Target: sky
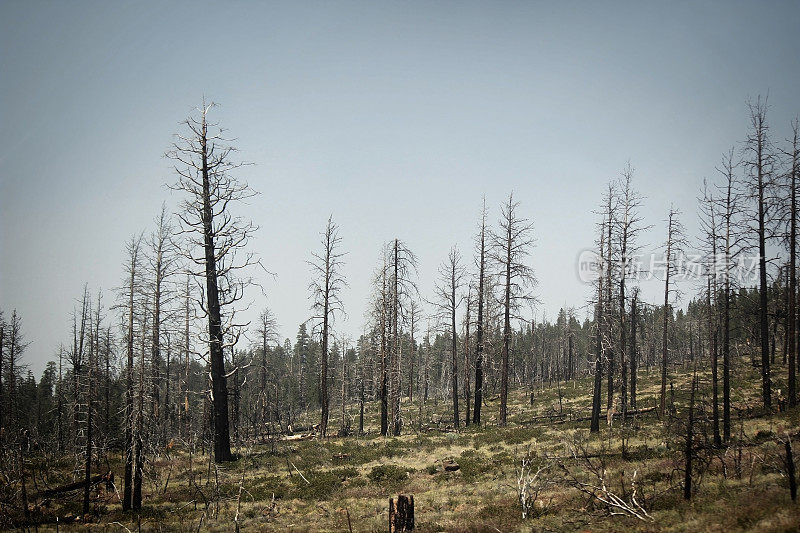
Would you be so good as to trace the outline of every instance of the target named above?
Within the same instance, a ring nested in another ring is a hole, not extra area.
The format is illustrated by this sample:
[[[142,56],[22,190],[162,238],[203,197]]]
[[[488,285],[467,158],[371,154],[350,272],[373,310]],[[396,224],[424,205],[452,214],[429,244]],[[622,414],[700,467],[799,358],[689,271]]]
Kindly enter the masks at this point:
[[[19,311],[30,344],[25,359],[36,375],[70,337],[70,316],[85,282],[93,294],[101,288],[108,306],[123,277],[124,243],[131,235],[150,230],[163,202],[172,210],[181,198],[165,186],[176,180],[165,154],[184,120],[206,98],[219,104],[212,114],[236,141],[240,159],[254,164],[236,172],[261,194],[236,210],[261,227],[249,246],[275,276],[260,275],[263,290],[250,293],[250,316],[268,304],[281,326],[281,338],[292,337],[309,312],[309,260],[330,215],[340,226],[348,287],[342,296],[348,317],[337,320],[336,330],[354,338],[363,330],[372,274],[379,261],[382,243],[399,237],[417,254],[419,287],[423,298],[432,298],[437,268],[455,244],[469,264],[483,196],[493,223],[505,198],[513,191],[521,214],[534,224],[536,244],[529,259],[538,279],[539,315],[555,316],[561,306],[583,307],[591,288],[579,280],[576,267],[578,253],[593,246],[595,214],[605,185],[631,163],[649,229],[640,240],[646,250],[662,245],[669,205],[679,207],[690,235],[697,229],[696,199],[704,178],[713,179],[723,151],[740,146],[747,132],[747,99],[768,92],[774,138],[785,139],[790,119],[800,113],[800,57],[796,39],[800,10],[798,2],[45,2],[0,1],[0,309]],[[655,288],[644,298],[658,301]]]

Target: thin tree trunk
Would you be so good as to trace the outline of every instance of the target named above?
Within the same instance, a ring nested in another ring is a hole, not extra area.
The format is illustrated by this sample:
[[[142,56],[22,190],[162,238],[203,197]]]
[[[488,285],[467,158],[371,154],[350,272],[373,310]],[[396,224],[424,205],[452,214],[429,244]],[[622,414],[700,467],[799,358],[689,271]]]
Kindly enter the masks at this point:
[[[637,406],[637,400],[636,396],[637,390],[637,374],[638,370],[637,343],[637,303],[638,291],[634,290],[633,299],[631,305],[631,342],[629,359],[630,365],[630,406],[632,410],[636,410]]]
[[[473,423],[480,425],[481,420],[481,410],[483,398],[483,385],[484,379],[483,372],[484,312],[484,292],[485,256],[485,202],[484,204],[480,238],[479,261],[478,302],[476,333],[475,387],[475,400],[473,414]]]
[[[511,255],[512,241],[512,228],[509,222],[506,237],[506,252],[504,300],[504,316],[502,360],[501,377],[501,393],[500,416],[499,425],[503,427],[507,425],[507,411],[509,359],[509,350],[511,338],[510,312],[511,298],[511,277],[512,259]]]

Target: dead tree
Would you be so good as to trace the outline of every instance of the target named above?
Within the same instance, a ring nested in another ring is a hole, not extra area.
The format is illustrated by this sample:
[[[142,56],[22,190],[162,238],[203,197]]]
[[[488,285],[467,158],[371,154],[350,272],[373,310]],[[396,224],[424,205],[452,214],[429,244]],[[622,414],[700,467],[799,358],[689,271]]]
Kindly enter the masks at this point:
[[[638,362],[637,339],[638,312],[637,303],[639,290],[638,287],[634,289],[630,309],[631,324],[630,353],[629,357],[630,367],[630,406],[632,410],[636,410],[637,406],[637,382]]]
[[[684,477],[684,500],[691,500],[692,486],[692,464],[693,458],[694,418],[695,394],[697,383],[696,370],[691,383],[690,401],[687,424],[686,437],[684,453],[685,460]]]
[[[151,304],[151,346],[150,361],[152,374],[151,413],[156,424],[160,417],[160,385],[161,351],[163,328],[164,323],[169,317],[167,310],[174,297],[174,291],[171,286],[171,277],[177,273],[177,259],[172,238],[173,230],[166,206],[162,205],[160,213],[156,220],[156,226],[148,242],[148,255],[150,271],[149,290],[152,299]]]
[[[396,501],[390,497],[389,502],[389,533],[400,533],[413,530],[415,526],[414,507],[414,499],[413,495],[408,496],[400,494]]]
[[[661,383],[659,407],[659,414],[663,419],[666,403],[666,392],[668,357],[668,326],[671,315],[670,297],[674,290],[670,284],[672,275],[676,273],[676,264],[677,256],[682,252],[685,240],[683,227],[679,219],[679,211],[671,206],[667,221],[667,239],[665,243],[664,272],[664,299],[662,333]]]
[[[83,498],[83,515],[88,514],[90,509],[90,489],[92,454],[93,452],[93,421],[95,394],[95,389],[94,384],[96,377],[96,369],[99,357],[101,312],[101,304],[102,294],[98,293],[96,310],[94,320],[94,332],[91,337],[87,365],[86,398],[87,417],[86,420],[86,437],[84,476],[85,484]]]
[[[401,378],[401,335],[400,324],[406,320],[409,303],[417,292],[417,288],[412,279],[412,274],[416,273],[417,263],[416,256],[402,240],[394,239],[390,246],[389,255],[389,307],[388,311],[389,325],[388,335],[391,341],[389,345],[389,394],[391,406],[391,416],[392,434],[398,436],[401,432],[400,398],[402,389]]]
[[[624,171],[618,185],[619,197],[619,217],[616,222],[616,238],[618,242],[619,260],[619,346],[621,377],[621,408],[623,419],[626,415],[628,403],[628,364],[626,360],[627,338],[628,333],[625,322],[627,316],[625,291],[627,277],[637,272],[629,272],[630,258],[636,254],[639,248],[637,239],[641,232],[647,229],[642,223],[642,218],[639,212],[642,202],[642,198],[632,185],[633,169],[628,165]]]
[[[260,264],[251,253],[244,251],[249,239],[257,229],[254,223],[234,214],[235,208],[242,202],[256,194],[246,183],[232,175],[242,164],[233,160],[234,149],[224,137],[218,125],[209,123],[206,117],[214,105],[204,104],[199,110],[200,118],[190,117],[184,122],[187,133],[178,136],[167,156],[174,161],[174,169],[179,179],[170,187],[185,194],[178,216],[186,244],[185,255],[201,290],[200,308],[207,319],[207,339],[213,413],[214,458],[217,463],[234,460],[230,447],[227,377],[224,350],[235,345],[244,324],[237,323],[235,304],[243,298],[246,288],[254,283],[249,274],[250,268]]]
[[[185,283],[181,297],[183,301],[182,317],[183,321],[183,343],[182,347],[184,358],[183,365],[182,388],[182,405],[180,410],[183,420],[183,429],[186,440],[190,438],[190,423],[191,423],[189,411],[189,386],[190,364],[192,357],[191,339],[190,335],[192,318],[194,318],[194,312],[191,277],[191,273],[187,273]]]
[[[605,288],[604,301],[605,309],[603,314],[604,322],[602,331],[603,352],[604,358],[607,362],[607,413],[612,413],[614,409],[615,375],[616,354],[613,339],[613,331],[614,327],[613,318],[614,313],[613,294],[614,276],[616,272],[614,259],[615,249],[613,237],[613,230],[615,223],[615,216],[619,202],[615,184],[609,184],[605,200],[606,230],[605,240],[606,248],[603,264],[605,268]]]
[[[788,399],[789,407],[794,407],[797,401],[796,392],[797,328],[797,229],[798,191],[800,184],[800,122],[796,117],[791,124],[792,131],[788,149],[783,152],[788,161],[788,168],[784,177],[784,188],[788,189],[788,202],[784,202],[783,216],[788,236],[785,240],[789,253],[788,292],[786,344],[788,359]]]
[[[133,422],[133,487],[131,508],[136,511],[140,510],[142,505],[142,491],[144,460],[144,440],[145,422],[144,417],[146,392],[145,385],[147,350],[147,331],[149,315],[145,312],[142,319],[142,330],[140,335],[138,381],[138,385],[136,393],[136,411]]]
[[[24,367],[21,363],[21,359],[29,344],[25,339],[25,335],[22,329],[22,319],[15,308],[11,316],[10,321],[7,325],[7,335],[8,353],[6,357],[7,368],[6,373],[6,393],[8,398],[7,407],[7,424],[9,428],[17,431],[23,428],[23,422],[20,418],[19,408],[16,388],[17,382],[20,378],[20,373]]]
[[[439,279],[436,285],[435,292],[437,298],[436,302],[439,317],[442,321],[446,320],[450,329],[451,353],[451,382],[453,406],[454,428],[458,429],[460,424],[459,414],[458,389],[457,339],[456,318],[457,311],[463,298],[460,292],[465,273],[461,261],[460,255],[456,247],[453,247],[444,263],[439,268]]]
[[[338,231],[338,227],[330,216],[321,239],[322,249],[320,253],[312,253],[313,261],[308,262],[312,270],[312,281],[308,288],[311,292],[313,319],[320,321],[321,348],[320,375],[320,400],[322,410],[321,414],[320,431],[322,436],[326,436],[329,416],[328,371],[329,329],[335,318],[337,313],[344,313],[343,303],[340,298],[341,290],[347,285],[341,272],[344,254],[340,251],[341,241]]]
[[[502,208],[498,231],[491,236],[492,245],[491,256],[502,279],[503,295],[503,341],[501,371],[500,411],[499,424],[504,427],[507,423],[507,411],[509,376],[509,353],[512,335],[511,320],[522,301],[533,299],[529,291],[536,283],[532,269],[524,263],[534,243],[532,235],[533,227],[526,219],[520,217],[517,212],[518,204],[511,194]]]
[[[765,408],[771,408],[771,386],[768,312],[768,293],[766,249],[767,240],[770,236],[768,226],[769,212],[772,205],[769,195],[772,186],[774,157],[766,115],[768,106],[767,100],[760,97],[754,102],[748,102],[750,117],[750,128],[744,149],[745,157],[743,161],[748,172],[750,191],[757,205],[757,224],[754,229],[759,251],[759,332],[761,353],[762,401]]]
[[[465,418],[465,426],[469,426],[471,422],[470,411],[470,373],[471,369],[470,358],[470,324],[472,301],[472,286],[469,285],[465,303],[464,332],[464,383],[463,388],[464,392]]]
[[[592,399],[592,412],[590,424],[590,432],[598,432],[600,420],[603,375],[606,356],[606,345],[605,340],[607,327],[606,312],[606,306],[610,304],[610,290],[612,268],[611,253],[612,249],[610,236],[615,198],[615,191],[612,184],[609,185],[603,201],[603,210],[599,213],[600,215],[597,261],[592,265],[595,269],[595,281],[597,288],[597,299],[595,303],[594,322],[595,346],[594,377],[594,383]],[[613,378],[609,382],[609,386],[613,387]]]
[[[708,341],[712,379],[712,429],[715,446],[719,447],[721,443],[719,423],[718,360],[719,351],[718,340],[719,327],[718,310],[718,270],[720,266],[718,260],[718,243],[720,231],[717,200],[707,187],[704,180],[703,196],[699,199],[700,221],[704,235],[702,244],[708,256],[706,263],[707,284],[706,297]]]
[[[720,235],[723,265],[719,272],[722,277],[722,330],[723,384],[723,438],[726,442],[731,439],[730,388],[730,376],[732,363],[730,338],[731,332],[731,295],[734,281],[733,277],[734,261],[747,249],[746,234],[742,227],[741,213],[742,207],[742,195],[736,173],[739,164],[734,158],[734,149],[723,155],[721,165],[716,169],[724,181],[718,186],[719,198],[716,204],[721,217],[722,235]]]
[[[793,455],[793,448],[791,444],[791,439],[788,435],[784,444],[785,448],[785,461],[788,480],[789,481],[790,495],[793,502],[797,500],[797,484],[795,466]]]
[[[131,509],[133,500],[133,474],[134,460],[133,437],[133,406],[134,402],[133,381],[134,347],[135,329],[134,331],[135,316],[137,312],[137,299],[140,283],[140,247],[142,238],[141,234],[131,238],[126,245],[127,260],[125,264],[126,278],[126,284],[121,292],[125,300],[124,309],[126,324],[125,340],[126,346],[126,385],[124,419],[125,428],[124,461],[124,483],[122,503],[123,512]]]
[[[619,490],[611,486],[612,480],[607,464],[608,451],[604,445],[599,453],[590,453],[584,440],[576,436],[573,441],[565,443],[571,461],[557,458],[556,462],[563,475],[563,480],[566,485],[575,489],[587,496],[592,500],[601,504],[607,509],[610,515],[620,515],[632,517],[648,522],[654,520],[645,507],[644,501],[639,500],[643,497],[637,477],[637,473],[635,469],[626,484],[625,471],[620,472],[619,479]]]
[[[268,357],[269,344],[278,342],[277,329],[277,322],[272,312],[269,308],[265,308],[259,316],[258,323],[256,331],[259,337],[261,352],[261,358],[258,370],[259,374],[258,406],[258,420],[260,424],[266,424],[268,417],[272,423],[271,416],[268,416],[268,402],[270,385],[277,386],[277,383],[268,384],[268,376],[274,380],[274,368],[271,373]]]
[[[4,352],[4,345],[6,326],[5,320],[4,320],[2,311],[0,308],[0,433],[3,430],[5,417],[4,418],[5,407],[3,404],[4,393],[3,395],[3,385],[4,381],[3,376],[3,364],[5,359]],[[60,375],[59,380],[60,382]]]
[[[73,344],[70,356],[72,367],[72,411],[74,438],[73,444],[76,449],[80,449],[79,434],[79,428],[82,427],[82,420],[80,419],[81,389],[82,384],[81,377],[85,369],[85,350],[86,330],[87,324],[90,318],[90,308],[88,287],[85,283],[81,301],[80,322],[80,326],[78,326],[77,317],[73,310]]]
[[[409,403],[413,403],[413,393],[416,383],[414,379],[417,368],[417,363],[416,359],[417,355],[417,348],[415,338],[416,328],[418,324],[421,310],[419,305],[415,299],[411,299],[409,305],[409,313],[408,311],[409,323],[410,347],[411,351],[409,359],[409,378],[408,393]]]
[[[380,432],[384,437],[389,431],[388,398],[389,390],[389,369],[387,349],[387,330],[389,326],[389,302],[390,298],[388,290],[388,249],[384,247],[382,267],[376,277],[375,284],[379,293],[375,299],[375,307],[374,312],[380,337],[379,350],[380,365],[378,390],[380,405]]]
[[[350,371],[348,364],[347,347],[350,341],[348,337],[343,336],[341,339],[342,349],[341,388],[341,419],[339,435],[342,436],[347,436],[349,433],[349,424],[346,415],[346,404],[348,393],[349,378],[348,374]]]
[[[478,274],[477,295],[477,313],[475,349],[475,400],[473,412],[473,423],[480,426],[481,411],[483,396],[484,373],[483,369],[484,345],[484,318],[486,259],[486,207],[484,198],[481,216],[481,224],[476,245]]]

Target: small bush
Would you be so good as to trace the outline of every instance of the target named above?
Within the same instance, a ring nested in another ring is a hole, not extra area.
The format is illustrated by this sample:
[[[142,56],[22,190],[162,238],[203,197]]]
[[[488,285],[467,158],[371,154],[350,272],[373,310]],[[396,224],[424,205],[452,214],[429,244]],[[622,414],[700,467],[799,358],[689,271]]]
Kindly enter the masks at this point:
[[[414,469],[410,469],[402,468],[396,465],[390,464],[385,465],[374,466],[368,476],[370,480],[376,483],[383,484],[399,483],[407,479],[409,473],[414,471]]]
[[[491,461],[484,454],[477,453],[473,450],[465,450],[461,455],[458,461],[464,480],[469,482],[476,481],[480,476],[497,468],[495,464]]]
[[[350,478],[355,478],[359,476],[357,469],[353,467],[344,467],[326,471],[319,471],[305,476],[308,482],[298,475],[293,477],[293,487],[291,491],[291,496],[300,499],[323,500],[329,499],[332,494],[341,487],[344,482]]]

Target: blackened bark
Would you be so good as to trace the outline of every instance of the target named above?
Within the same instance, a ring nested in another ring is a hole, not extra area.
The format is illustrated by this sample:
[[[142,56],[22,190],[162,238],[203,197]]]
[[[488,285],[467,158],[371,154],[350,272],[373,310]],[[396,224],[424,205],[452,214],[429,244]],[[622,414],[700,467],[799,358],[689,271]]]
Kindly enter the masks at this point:
[[[204,241],[206,292],[207,303],[210,361],[210,372],[212,384],[214,460],[219,463],[233,460],[230,448],[227,381],[224,360],[222,324],[216,261],[216,249],[214,240],[213,217],[209,176],[206,114],[202,118],[202,131],[201,140],[203,201],[202,214]]]

